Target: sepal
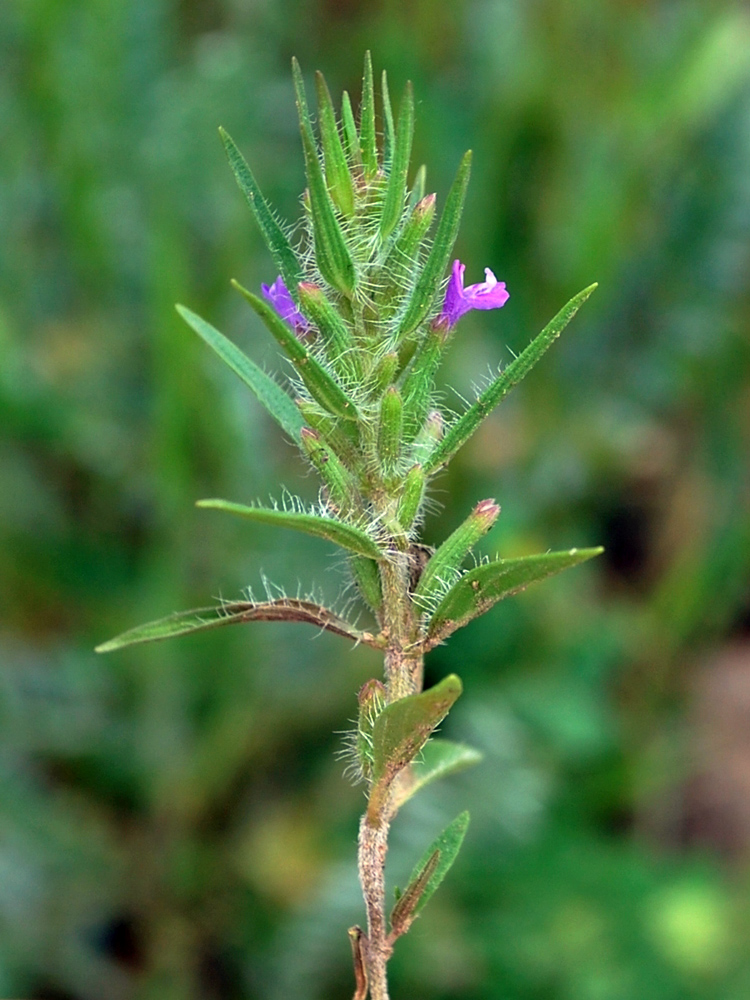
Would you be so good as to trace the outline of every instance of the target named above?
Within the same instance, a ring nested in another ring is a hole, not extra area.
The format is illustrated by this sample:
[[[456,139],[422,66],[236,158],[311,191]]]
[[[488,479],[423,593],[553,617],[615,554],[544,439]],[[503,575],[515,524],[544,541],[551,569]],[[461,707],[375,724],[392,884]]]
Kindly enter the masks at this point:
[[[332,198],[339,210],[346,216],[352,216],[354,212],[354,193],[351,175],[348,168],[328,87],[322,73],[318,71],[315,78],[319,115],[319,129],[324,159],[326,181]]]

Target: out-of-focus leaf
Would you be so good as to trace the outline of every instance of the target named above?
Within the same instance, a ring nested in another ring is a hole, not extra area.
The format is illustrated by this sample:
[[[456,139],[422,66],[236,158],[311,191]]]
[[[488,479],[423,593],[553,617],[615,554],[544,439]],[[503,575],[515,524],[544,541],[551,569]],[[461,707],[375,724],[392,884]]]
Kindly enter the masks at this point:
[[[417,760],[412,763],[411,767],[402,771],[396,784],[394,798],[396,807],[399,808],[425,786],[438,779],[455,773],[481,762],[482,754],[477,750],[464,744],[437,738],[427,742]]]
[[[468,811],[464,811],[449,824],[428,848],[414,869],[407,887],[395,906],[391,916],[391,921],[394,932],[398,935],[405,933],[441,883],[454,862],[463,842],[468,826],[470,818]]]

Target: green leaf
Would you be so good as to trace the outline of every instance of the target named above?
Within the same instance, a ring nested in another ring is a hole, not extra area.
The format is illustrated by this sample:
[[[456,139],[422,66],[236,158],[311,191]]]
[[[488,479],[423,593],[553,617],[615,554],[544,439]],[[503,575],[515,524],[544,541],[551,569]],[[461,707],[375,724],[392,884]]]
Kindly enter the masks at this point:
[[[399,936],[406,932],[439,886],[454,863],[463,842],[470,820],[469,813],[465,810],[452,823],[448,825],[430,846],[414,868],[409,883],[395,906],[391,916],[391,922],[394,933]]]
[[[387,168],[391,163],[393,158],[395,134],[394,125],[394,120],[387,78],[386,70],[383,69],[381,79],[381,88],[383,108],[384,132],[384,166]]]
[[[381,239],[386,239],[393,230],[401,217],[404,206],[407,176],[411,152],[414,129],[414,98],[411,83],[407,83],[405,93],[401,103],[393,157],[390,169],[380,226]]]
[[[472,151],[468,151],[463,157],[445,203],[433,244],[423,269],[416,283],[400,326],[399,335],[403,338],[416,329],[429,312],[444,275],[457,236],[470,174]]]
[[[412,208],[425,196],[426,176],[426,166],[423,164],[418,168],[409,198],[409,207]]]
[[[341,110],[344,138],[348,158],[353,165],[361,166],[362,162],[362,157],[356,125],[348,92],[344,91],[342,97],[342,106]]]
[[[247,163],[228,133],[221,127],[219,131],[232,170],[239,186],[250,206],[266,243],[288,289],[294,294],[297,284],[301,278],[301,265],[282,228],[278,223],[268,203],[263,196]]]
[[[289,528],[330,541],[354,553],[377,560],[383,558],[384,554],[373,540],[363,531],[337,519],[310,514],[248,506],[220,499],[207,499],[198,501],[196,507],[220,510],[261,523]]]
[[[601,547],[541,554],[520,558],[494,561],[477,567],[465,573],[444,596],[431,616],[427,629],[427,648],[432,648],[453,632],[484,613],[500,600],[524,589],[530,584],[591,559],[604,551]]]
[[[368,810],[369,822],[375,822],[392,781],[400,771],[414,759],[427,741],[430,735],[445,717],[462,692],[461,680],[452,673],[427,691],[405,697],[390,703],[377,718],[373,731],[373,783]]]
[[[517,358],[503,370],[475,402],[450,428],[425,463],[425,469],[429,474],[446,464],[474,432],[487,415],[499,404],[508,392],[524,378],[558,337],[582,305],[597,287],[596,282],[574,296]]]
[[[376,615],[381,611],[383,602],[380,576],[377,562],[371,559],[355,556],[350,561],[350,566],[355,583],[363,599]]]
[[[293,75],[309,191],[315,247],[316,261],[323,277],[337,289],[347,295],[351,294],[355,285],[354,265],[335,214],[318,155],[307,106],[304,83],[298,61],[293,59]]]
[[[371,55],[368,49],[365,54],[362,94],[360,108],[360,124],[359,139],[364,167],[367,174],[373,175],[377,172],[378,166],[376,135],[373,72]]]
[[[183,306],[177,304],[176,309],[181,316],[192,328],[245,383],[252,391],[261,403],[293,440],[299,442],[303,419],[294,402],[282,388],[253,362],[232,342],[212,326],[190,310]]]
[[[326,180],[333,200],[343,214],[350,216],[354,213],[354,195],[352,179],[348,167],[337,124],[330,93],[323,74],[319,70],[316,74],[316,88],[319,112],[319,128],[323,150]]]
[[[115,651],[133,645],[176,637],[227,625],[256,621],[279,621],[308,623],[320,628],[376,648],[383,648],[383,640],[367,632],[360,631],[328,609],[309,601],[283,598],[274,601],[259,603],[247,601],[227,602],[218,606],[191,610],[177,613],[132,629],[96,647],[96,652],[103,653]]]
[[[328,412],[348,420],[358,420],[357,406],[346,394],[338,383],[302,343],[289,326],[266,301],[243,287],[233,279],[232,284],[245,298],[292,361],[296,370],[314,399]]]
[[[438,779],[455,773],[479,763],[482,759],[482,753],[464,744],[437,738],[429,741],[424,747],[418,759],[414,761],[409,769],[402,772],[395,790],[395,806],[399,808],[425,786]]]

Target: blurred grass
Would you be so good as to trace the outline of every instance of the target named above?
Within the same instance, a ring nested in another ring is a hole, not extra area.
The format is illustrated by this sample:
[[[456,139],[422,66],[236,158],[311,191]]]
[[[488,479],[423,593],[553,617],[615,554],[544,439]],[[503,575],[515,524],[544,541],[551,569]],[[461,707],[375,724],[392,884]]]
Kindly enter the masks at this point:
[[[314,582],[335,596],[342,576],[323,543],[277,544],[278,535],[193,509],[199,496],[266,497],[280,483],[312,493],[303,466],[247,395],[176,318],[175,300],[196,308],[272,367],[276,353],[228,287],[232,275],[250,287],[275,276],[224,160],[215,127],[227,126],[284,216],[294,219],[303,176],[288,68],[291,55],[356,94],[364,47],[389,71],[394,94],[411,77],[418,100],[417,158],[441,198],[463,149],[474,146],[476,166],[459,248],[471,281],[489,264],[512,292],[503,314],[466,318],[450,358],[445,393],[466,393],[487,368],[517,352],[570,295],[595,279],[601,287],[560,343],[454,463],[436,495],[444,510],[426,524],[427,541],[446,535],[480,496],[496,496],[504,511],[486,547],[504,555],[603,542],[605,558],[502,605],[431,656],[429,680],[457,668],[468,688],[446,730],[483,748],[485,764],[412,802],[395,828],[391,878],[401,881],[437,830],[468,804],[474,820],[460,861],[394,959],[394,996],[472,1000],[745,998],[750,990],[747,888],[750,827],[729,774],[750,766],[750,745],[740,737],[722,757],[726,717],[710,716],[720,749],[708,762],[696,729],[696,676],[722,685],[721,651],[735,650],[750,689],[748,464],[749,426],[750,20],[744,5],[704,0],[622,2],[487,0],[457,3],[260,0],[77,0],[13,0],[0,8],[0,723],[0,995],[52,1000],[329,997],[352,994],[345,927],[362,918],[352,860],[361,795],[343,781],[333,755],[354,708],[354,690],[379,669],[375,655],[289,627],[259,625],[97,659],[92,646],[129,625],[259,583],[261,570],[291,590]]]

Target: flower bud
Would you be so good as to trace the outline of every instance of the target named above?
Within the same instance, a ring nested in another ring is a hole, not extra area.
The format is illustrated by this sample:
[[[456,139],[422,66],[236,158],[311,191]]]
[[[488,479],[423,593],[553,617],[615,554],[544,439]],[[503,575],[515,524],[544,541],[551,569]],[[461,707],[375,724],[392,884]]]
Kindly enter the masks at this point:
[[[401,453],[402,443],[404,411],[403,401],[400,393],[395,386],[391,386],[382,397],[379,416],[377,448],[382,470],[386,476],[391,474],[396,466]]]
[[[398,509],[398,520],[403,529],[407,531],[411,528],[419,512],[424,493],[426,478],[421,465],[415,465],[410,469],[403,482]]]
[[[427,564],[415,592],[415,598],[428,599],[438,591],[443,583],[452,579],[459,570],[467,554],[486,532],[493,526],[501,510],[493,499],[487,499],[479,502],[469,516],[439,547]]]

